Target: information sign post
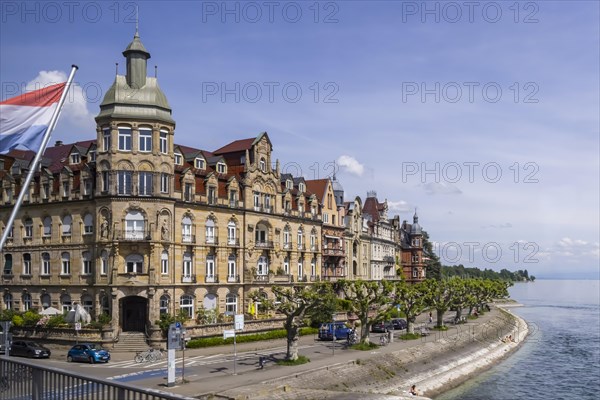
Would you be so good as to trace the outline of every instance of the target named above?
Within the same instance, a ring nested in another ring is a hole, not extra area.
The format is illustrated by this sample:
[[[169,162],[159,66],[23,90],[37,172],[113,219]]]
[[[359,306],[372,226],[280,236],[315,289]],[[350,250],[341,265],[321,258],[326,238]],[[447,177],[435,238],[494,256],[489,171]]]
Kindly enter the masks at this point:
[[[167,386],[171,387],[175,385],[176,360],[175,353],[176,350],[182,350],[182,338],[183,334],[181,324],[180,322],[175,322],[169,326],[167,346],[168,352],[168,367]]]

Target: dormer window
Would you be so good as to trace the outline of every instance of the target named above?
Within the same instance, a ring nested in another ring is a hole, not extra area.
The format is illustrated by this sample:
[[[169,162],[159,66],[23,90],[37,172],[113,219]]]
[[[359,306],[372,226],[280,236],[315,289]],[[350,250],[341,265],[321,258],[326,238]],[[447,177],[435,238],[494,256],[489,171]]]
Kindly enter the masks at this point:
[[[286,188],[290,190],[293,189],[293,184],[292,180],[288,180],[290,179],[286,180]]]
[[[96,151],[90,151],[89,154],[89,161],[91,162],[95,162],[96,160],[96,153],[97,155]]]
[[[205,169],[205,163],[204,159],[200,158],[196,158],[195,161],[195,168],[198,169]]]
[[[299,183],[298,187],[300,192],[303,193],[304,193],[305,189],[305,187],[304,183]]]
[[[21,171],[20,166],[18,164],[14,164],[11,169],[11,173],[14,175],[19,175]]]
[[[220,162],[217,165],[217,172],[221,174],[225,174],[226,172],[226,165],[224,163]]]
[[[79,153],[73,153],[70,155],[71,163],[72,164],[79,164],[81,162],[81,158]]]
[[[175,153],[174,155],[174,159],[175,165],[182,165],[182,155],[179,153]]]
[[[266,172],[266,162],[264,158],[261,158],[259,162],[259,167],[260,171],[265,172]]]

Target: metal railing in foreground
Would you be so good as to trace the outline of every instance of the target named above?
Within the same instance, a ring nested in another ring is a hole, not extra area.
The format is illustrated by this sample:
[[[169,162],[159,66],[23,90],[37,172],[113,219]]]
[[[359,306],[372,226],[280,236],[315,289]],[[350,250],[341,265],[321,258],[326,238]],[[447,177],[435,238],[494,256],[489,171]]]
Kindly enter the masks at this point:
[[[23,400],[146,400],[178,400],[190,398],[156,390],[133,387],[120,383],[83,376],[79,374],[56,368],[45,367],[7,358],[0,357],[0,399]]]

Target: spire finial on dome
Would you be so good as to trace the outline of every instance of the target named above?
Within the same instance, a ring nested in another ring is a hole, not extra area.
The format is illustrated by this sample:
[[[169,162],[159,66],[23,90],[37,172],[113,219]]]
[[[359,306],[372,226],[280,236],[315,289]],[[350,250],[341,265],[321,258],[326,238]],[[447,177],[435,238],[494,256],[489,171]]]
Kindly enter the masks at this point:
[[[139,8],[137,4],[136,5],[136,25],[134,37],[139,37]]]

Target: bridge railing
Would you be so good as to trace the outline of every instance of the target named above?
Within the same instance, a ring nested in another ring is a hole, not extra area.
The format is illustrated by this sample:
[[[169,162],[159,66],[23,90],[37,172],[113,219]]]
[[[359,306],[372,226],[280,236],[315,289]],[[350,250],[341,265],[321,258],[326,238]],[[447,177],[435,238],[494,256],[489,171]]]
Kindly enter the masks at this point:
[[[56,368],[35,365],[5,357],[0,357],[0,399],[29,400],[102,400],[174,400],[191,399],[186,397],[157,390],[139,388],[126,385],[121,383],[98,379]]]

